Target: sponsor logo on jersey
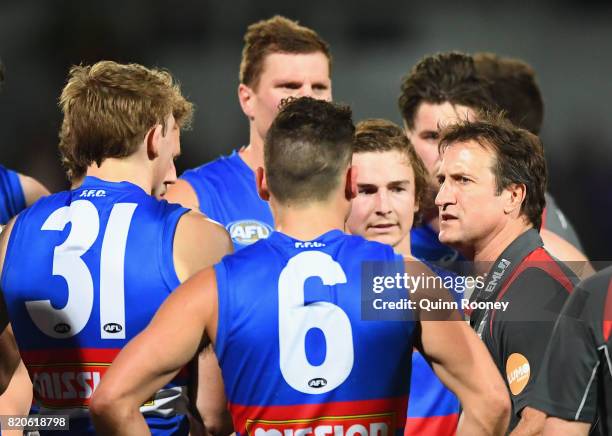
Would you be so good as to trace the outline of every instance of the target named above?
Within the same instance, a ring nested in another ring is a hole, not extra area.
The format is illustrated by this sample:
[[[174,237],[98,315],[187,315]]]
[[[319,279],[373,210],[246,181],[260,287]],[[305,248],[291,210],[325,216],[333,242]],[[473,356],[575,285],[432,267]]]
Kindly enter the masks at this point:
[[[526,357],[519,353],[513,353],[508,358],[506,364],[506,372],[508,384],[513,395],[517,395],[521,393],[529,382],[530,376],[530,365]]]
[[[485,290],[490,293],[494,291],[495,287],[504,275],[507,269],[511,264],[510,260],[505,259],[501,259],[497,266],[495,271],[493,271],[491,278]]]
[[[98,385],[103,374],[107,369],[110,364],[106,366],[62,368],[46,368],[42,370],[35,368],[30,369],[36,399],[43,405],[47,407],[79,407],[86,406],[89,402],[94,391]]]
[[[272,232],[272,228],[268,225],[262,222],[255,220],[240,220],[229,223],[226,227],[234,243],[244,245],[249,245],[254,243],[261,239],[267,239]]]
[[[282,421],[260,420],[247,420],[247,433],[251,436],[389,436],[394,429],[394,413],[382,414],[320,417],[313,419],[294,419]]]
[[[105,190],[99,189],[98,190],[94,189],[84,189],[79,196],[79,198],[95,198],[104,197],[107,195],[106,194]]]

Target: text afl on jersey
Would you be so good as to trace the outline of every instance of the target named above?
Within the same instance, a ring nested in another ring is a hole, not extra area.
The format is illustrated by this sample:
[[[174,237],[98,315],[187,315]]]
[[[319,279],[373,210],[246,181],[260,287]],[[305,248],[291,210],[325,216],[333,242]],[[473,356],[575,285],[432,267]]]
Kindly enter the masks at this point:
[[[265,223],[255,220],[242,220],[229,223],[226,227],[234,243],[245,245],[249,245],[254,243],[261,239],[267,239],[272,232],[272,228]]]

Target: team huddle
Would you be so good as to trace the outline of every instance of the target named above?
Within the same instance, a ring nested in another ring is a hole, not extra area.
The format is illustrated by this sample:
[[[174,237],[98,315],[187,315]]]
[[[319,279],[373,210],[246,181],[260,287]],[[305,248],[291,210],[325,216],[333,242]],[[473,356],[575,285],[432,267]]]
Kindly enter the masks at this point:
[[[182,435],[320,436],[609,434],[612,430],[612,364],[609,351],[612,331],[612,269],[593,272],[574,229],[549,195],[543,146],[538,136],[543,119],[543,103],[532,68],[524,62],[487,53],[467,54],[451,52],[425,56],[403,78],[398,102],[403,126],[381,118],[354,122],[350,107],[332,102],[331,50],[317,32],[278,15],[247,27],[237,88],[240,105],[249,122],[249,144],[177,177],[174,161],[180,154],[180,132],[191,127],[193,108],[169,71],[107,61],[71,68],[58,103],[63,114],[58,149],[72,189],[51,195],[38,181],[0,166],[0,268],[0,416],[67,417],[66,426],[54,429],[37,420],[37,434]],[[1,435],[23,434],[24,428],[1,419]],[[392,282],[393,277],[420,278],[409,292]],[[373,274],[380,289],[365,286]],[[406,301],[400,310],[386,299]],[[374,304],[364,296],[374,291]]]

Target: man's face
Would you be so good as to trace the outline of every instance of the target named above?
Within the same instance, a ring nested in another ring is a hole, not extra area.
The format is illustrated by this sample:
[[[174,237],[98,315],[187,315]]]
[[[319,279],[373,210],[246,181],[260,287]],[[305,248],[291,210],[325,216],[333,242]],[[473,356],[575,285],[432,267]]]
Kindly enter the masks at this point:
[[[177,178],[176,170],[174,162],[176,158],[180,155],[180,127],[175,121],[174,116],[170,115],[166,120],[165,136],[163,132],[160,134],[157,149],[158,155],[155,162],[154,169],[153,190],[152,194],[159,198],[163,197],[166,193],[167,185],[175,182]]]
[[[331,83],[328,58],[321,52],[313,52],[315,53],[303,54],[273,53],[266,56],[259,82],[256,89],[251,91],[252,95],[248,115],[254,122],[254,126],[259,137],[263,139],[278,111],[281,100],[291,97],[302,97],[307,96],[328,101],[332,99]]]
[[[442,156],[441,162],[436,176],[441,187],[436,197],[435,203],[439,210],[440,224],[439,239],[442,243],[471,249],[483,245],[507,224],[508,217],[504,210],[505,205],[504,201],[505,195],[496,195],[496,181],[492,170],[495,160],[493,152],[474,141],[456,143],[447,148]]]
[[[377,152],[354,153],[352,163],[357,169],[357,184],[358,192],[352,203],[351,213],[347,221],[347,227],[352,234],[360,235],[369,240],[373,240],[388,244],[400,251],[410,247],[403,247],[402,243],[409,245],[409,233],[413,223],[413,218],[417,205],[415,205],[415,183],[413,170],[407,156],[398,151]]]
[[[414,120],[414,128],[410,129],[405,125],[407,135],[414,146],[417,153],[423,161],[434,182],[440,159],[438,149],[440,128],[468,119],[472,120],[476,118],[473,110],[465,106],[459,105],[453,105],[448,102],[440,104],[434,104],[423,102],[419,106],[416,112]]]

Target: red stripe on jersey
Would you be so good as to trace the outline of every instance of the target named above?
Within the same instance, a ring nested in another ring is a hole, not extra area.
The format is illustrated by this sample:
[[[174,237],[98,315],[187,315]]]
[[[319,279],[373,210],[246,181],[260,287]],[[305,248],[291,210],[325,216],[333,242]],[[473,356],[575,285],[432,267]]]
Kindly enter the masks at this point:
[[[376,436],[377,430],[381,435],[389,434],[396,429],[401,429],[405,424],[408,396],[396,398],[359,401],[334,402],[280,406],[261,406],[257,405],[249,406],[232,403],[228,404],[232,416],[235,429],[239,433],[252,435],[256,433],[269,432],[268,436],[297,432],[309,428],[313,434],[322,435],[328,433],[335,435],[356,432],[360,429],[365,428],[371,436]],[[390,430],[385,434],[384,429]],[[347,431],[352,427],[353,431]]]
[[[458,423],[459,416],[457,413],[445,416],[421,417],[418,418],[410,417],[406,419],[406,425],[404,433],[404,436],[451,436],[455,435]]]
[[[603,339],[607,342],[612,332],[612,280],[610,280],[608,288],[607,293],[605,304],[603,322]]]
[[[80,348],[74,349],[60,349],[30,350],[22,351],[21,354],[24,363],[28,366],[49,365],[71,363],[77,364],[86,363],[90,363],[110,364],[121,350],[120,348],[112,349]]]
[[[539,247],[528,255],[513,272],[504,285],[496,300],[500,301],[511,285],[518,277],[524,271],[529,268],[538,268],[545,272],[560,284],[571,294],[574,286],[572,280],[568,277],[566,272],[561,268],[557,262],[543,247]],[[493,335],[493,320],[497,310],[492,310],[489,324],[490,330],[490,334]]]

